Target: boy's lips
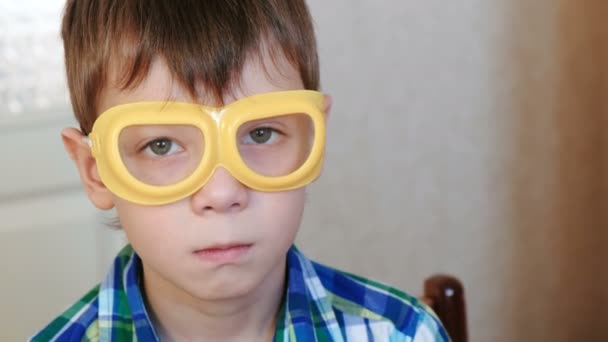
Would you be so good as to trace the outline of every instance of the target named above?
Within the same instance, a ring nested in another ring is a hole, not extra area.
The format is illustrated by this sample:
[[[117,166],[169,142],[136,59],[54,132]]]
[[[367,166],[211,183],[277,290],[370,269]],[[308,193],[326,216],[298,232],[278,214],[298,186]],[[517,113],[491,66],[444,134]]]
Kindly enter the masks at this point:
[[[197,257],[207,262],[218,264],[238,263],[250,250],[253,244],[245,243],[230,243],[228,244],[219,244],[201,249],[195,250],[194,253]]]

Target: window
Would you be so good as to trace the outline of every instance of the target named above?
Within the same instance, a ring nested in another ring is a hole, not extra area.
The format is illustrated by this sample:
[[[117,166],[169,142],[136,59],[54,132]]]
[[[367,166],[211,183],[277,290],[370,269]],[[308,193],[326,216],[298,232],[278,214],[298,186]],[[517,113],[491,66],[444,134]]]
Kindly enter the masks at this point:
[[[13,122],[23,118],[34,120],[45,117],[58,115],[69,116],[71,112],[69,105],[69,96],[67,90],[63,61],[63,49],[60,37],[60,21],[64,4],[64,0],[2,0],[0,4],[0,121],[6,121]]]

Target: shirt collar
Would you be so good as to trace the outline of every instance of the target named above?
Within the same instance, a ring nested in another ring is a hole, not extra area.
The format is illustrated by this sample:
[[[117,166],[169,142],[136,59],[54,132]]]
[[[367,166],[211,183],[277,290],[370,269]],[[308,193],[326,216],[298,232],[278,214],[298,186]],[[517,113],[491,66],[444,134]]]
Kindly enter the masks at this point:
[[[113,341],[117,339],[116,334],[130,331],[132,337],[136,337],[140,341],[160,341],[156,333],[146,310],[142,294],[140,290],[142,266],[141,261],[130,245],[127,245],[118,255],[105,279],[101,284],[99,296],[99,323],[100,341]]]
[[[304,341],[315,341],[317,336],[322,335],[330,337],[332,341],[343,341],[339,326],[326,291],[315,270],[313,263],[300,252],[296,247],[292,246],[287,255],[287,263],[288,281],[284,303],[279,318],[275,335],[275,341],[293,341],[296,337]]]

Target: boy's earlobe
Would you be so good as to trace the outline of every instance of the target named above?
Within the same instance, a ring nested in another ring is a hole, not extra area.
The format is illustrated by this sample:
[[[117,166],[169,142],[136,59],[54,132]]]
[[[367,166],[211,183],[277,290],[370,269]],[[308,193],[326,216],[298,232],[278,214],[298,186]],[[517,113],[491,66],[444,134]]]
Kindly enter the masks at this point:
[[[331,96],[327,94],[325,94],[324,97],[324,111],[326,120],[329,118],[333,102],[333,100]]]
[[[95,160],[92,156],[89,146],[85,140],[82,132],[74,128],[66,128],[61,133],[64,146],[71,159],[74,161],[80,176],[81,181],[90,200],[96,207],[103,210],[107,210],[114,207],[113,198],[111,192],[105,187],[98,174]]]

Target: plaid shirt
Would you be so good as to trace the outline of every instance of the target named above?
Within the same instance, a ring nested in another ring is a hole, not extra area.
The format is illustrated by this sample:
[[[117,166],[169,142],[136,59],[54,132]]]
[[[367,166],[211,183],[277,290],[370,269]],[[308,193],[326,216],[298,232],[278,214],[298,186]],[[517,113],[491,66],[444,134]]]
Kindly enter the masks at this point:
[[[350,274],[338,271],[311,261],[292,246],[287,255],[288,273],[288,283],[285,299],[282,305],[275,333],[274,341],[405,341],[422,342],[449,341],[447,334],[433,313],[417,300],[393,288]],[[131,247],[127,246],[117,256],[110,271],[104,281],[92,290],[30,340],[35,342],[60,341],[155,341],[159,340],[145,308],[139,281],[142,266],[140,260]]]

